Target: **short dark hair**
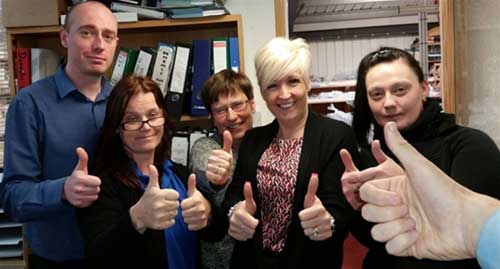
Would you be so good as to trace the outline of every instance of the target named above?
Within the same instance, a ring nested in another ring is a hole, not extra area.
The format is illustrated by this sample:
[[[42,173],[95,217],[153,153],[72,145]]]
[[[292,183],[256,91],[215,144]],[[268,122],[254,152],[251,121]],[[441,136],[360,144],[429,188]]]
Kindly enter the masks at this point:
[[[371,68],[381,63],[392,62],[402,58],[417,77],[419,82],[424,82],[424,77],[423,72],[419,64],[413,55],[403,50],[392,47],[382,47],[377,50],[370,53],[362,59],[359,65],[357,75],[357,80],[354,104],[353,121],[353,129],[360,145],[365,146],[368,144],[367,135],[370,129],[370,124],[375,122],[373,115],[369,106],[366,85],[366,75]]]
[[[99,176],[106,175],[110,175],[123,183],[127,186],[133,188],[140,188],[135,175],[130,165],[131,159],[124,148],[119,132],[120,125],[131,97],[140,93],[153,93],[155,98],[156,103],[161,110],[164,116],[166,116],[165,102],[161,91],[157,84],[149,78],[130,75],[124,77],[116,84],[109,97],[101,134],[98,142],[95,154],[95,174]],[[154,163],[157,168],[161,168],[163,163],[168,157],[168,127],[166,123],[164,126],[164,134],[160,143],[155,150]],[[157,169],[160,173],[163,169]]]
[[[236,93],[242,91],[250,101],[254,98],[253,92],[253,88],[251,82],[247,76],[242,73],[236,72],[230,69],[226,69],[217,73],[212,76],[205,82],[201,93],[201,97],[207,110],[211,113],[211,105],[216,102],[217,102],[220,96],[228,96]]]

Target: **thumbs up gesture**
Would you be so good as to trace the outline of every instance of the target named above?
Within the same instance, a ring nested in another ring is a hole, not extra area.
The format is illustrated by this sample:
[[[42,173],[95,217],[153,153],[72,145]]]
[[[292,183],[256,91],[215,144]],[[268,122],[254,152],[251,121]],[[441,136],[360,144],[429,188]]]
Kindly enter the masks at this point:
[[[359,190],[362,184],[370,180],[384,178],[394,176],[403,175],[404,173],[403,169],[393,160],[382,151],[379,140],[374,140],[371,147],[372,154],[379,165],[360,171],[356,168],[348,151],[344,149],[340,150],[340,155],[345,167],[345,171],[341,179],[343,192],[347,200],[355,210],[359,210],[364,203],[359,195]]]
[[[252,238],[259,223],[259,220],[253,217],[256,211],[256,204],[254,200],[251,186],[250,182],[246,182],[244,186],[244,194],[245,200],[241,201],[234,205],[232,213],[229,220],[230,224],[228,234],[237,240],[241,241],[245,241]]]
[[[179,205],[178,199],[179,197],[177,191],[170,189],[160,189],[159,184],[157,168],[153,165],[149,165],[149,169],[150,171],[148,184],[140,200],[130,208],[129,213],[134,227],[138,232],[143,233],[148,228],[158,230],[162,230],[172,226],[175,222],[174,218],[177,214],[177,209]]]
[[[208,220],[211,213],[211,205],[204,197],[196,188],[196,178],[195,174],[191,174],[188,179],[188,198],[184,199],[181,203],[182,214],[184,221],[187,225],[190,231],[196,231],[201,229],[207,226]]]
[[[317,174],[313,173],[311,176],[306,195],[304,199],[304,209],[299,212],[299,218],[305,235],[309,237],[310,239],[315,241],[319,241],[327,239],[332,236],[333,232],[332,226],[332,222],[333,218],[323,205],[319,198],[316,195],[318,187],[319,181]]]
[[[231,149],[233,140],[230,132],[226,130],[223,134],[223,148],[219,150],[213,150],[209,158],[207,163],[206,176],[211,183],[215,185],[224,185],[227,183],[230,176],[233,160],[232,150]]]
[[[79,147],[76,150],[79,160],[71,175],[65,180],[62,196],[65,199],[74,206],[77,207],[82,208],[90,206],[98,197],[101,181],[98,177],[88,174],[88,156],[86,152],[83,148]]]
[[[500,202],[490,197],[476,193],[458,184],[422,155],[400,135],[394,122],[388,122],[384,127],[384,133],[388,146],[401,162],[406,171],[405,175],[375,180],[365,183],[360,191],[361,196],[367,203],[362,209],[362,215],[367,221],[378,223],[372,228],[371,233],[374,239],[381,242],[386,242],[386,249],[391,255],[402,256],[409,256],[439,260],[455,260],[475,257],[481,226],[488,217],[500,207]]]

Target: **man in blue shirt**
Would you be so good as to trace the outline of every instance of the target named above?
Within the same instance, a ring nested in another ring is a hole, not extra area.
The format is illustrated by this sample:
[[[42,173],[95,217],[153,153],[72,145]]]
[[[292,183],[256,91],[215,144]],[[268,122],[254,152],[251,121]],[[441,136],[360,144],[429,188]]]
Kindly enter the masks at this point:
[[[496,199],[474,192],[458,184],[421,155],[407,142],[402,138],[393,122],[388,122],[384,128],[385,138],[389,147],[402,163],[407,175],[369,181],[360,188],[360,196],[367,203],[362,209],[362,215],[366,220],[377,223],[372,229],[371,233],[374,239],[381,242],[386,242],[386,249],[390,254],[398,256],[413,256],[417,258],[425,258],[437,260],[457,260],[477,257],[479,263],[482,268],[498,268],[500,261],[500,201]]]
[[[0,188],[0,199],[1,205],[9,217],[17,221],[25,223],[24,235],[32,253],[29,258],[30,268],[80,268],[84,266],[83,241],[81,237],[75,213],[75,207],[86,207],[98,198],[100,179],[87,173],[87,153],[92,154],[103,122],[107,100],[112,86],[102,77],[112,63],[114,54],[118,41],[116,20],[110,10],[100,2],[88,1],[73,7],[68,15],[64,28],[60,30],[60,42],[67,50],[67,64],[59,67],[55,75],[34,83],[19,92],[11,102],[7,115],[6,126],[4,178]]]

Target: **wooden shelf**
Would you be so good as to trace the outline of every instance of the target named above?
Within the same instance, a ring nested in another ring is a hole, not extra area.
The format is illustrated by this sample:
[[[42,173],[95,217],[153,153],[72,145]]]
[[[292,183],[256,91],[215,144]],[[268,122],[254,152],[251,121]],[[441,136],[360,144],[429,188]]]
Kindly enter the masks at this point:
[[[205,17],[194,19],[180,19],[150,20],[134,22],[119,23],[119,46],[138,49],[142,46],[156,47],[158,42],[179,43],[186,43],[191,44],[194,39],[212,39],[216,37],[238,37],[239,47],[240,67],[240,71],[244,73],[244,59],[242,19],[240,15],[226,15],[222,16]],[[6,29],[7,37],[9,76],[9,85],[12,97],[16,93],[14,72],[14,57],[13,52],[16,47],[30,47],[45,48],[55,50],[61,55],[65,55],[67,50],[60,45],[59,31],[61,26],[38,26],[36,27],[18,27]],[[180,121],[193,122],[199,122],[201,119],[183,116]],[[105,75],[109,79],[111,75],[114,64],[114,62]]]
[[[197,19],[185,19],[173,20],[169,19],[161,20],[152,20],[124,23],[119,23],[119,46],[129,47],[137,49],[143,46],[155,47],[159,41],[174,43],[190,43],[195,39],[211,39],[215,37],[238,37],[240,62],[240,70],[244,73],[244,60],[242,20],[240,15],[227,15],[223,16],[206,17]],[[61,46],[59,36],[60,26],[41,26],[37,27],[19,27],[6,29],[7,37],[9,76],[9,84],[11,91],[11,95],[15,95],[14,76],[14,65],[13,50],[17,47],[35,47],[52,49],[56,51],[61,55],[65,55],[66,49]],[[109,78],[113,69],[111,67],[105,76]]]

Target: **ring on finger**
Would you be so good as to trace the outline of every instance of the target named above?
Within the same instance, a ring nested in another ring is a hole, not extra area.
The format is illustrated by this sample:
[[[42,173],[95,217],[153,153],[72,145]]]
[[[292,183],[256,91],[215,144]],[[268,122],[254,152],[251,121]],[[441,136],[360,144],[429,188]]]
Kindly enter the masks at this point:
[[[360,182],[357,182],[353,183],[353,192],[355,193],[359,193],[359,191],[361,184]]]
[[[245,226],[246,225],[242,224],[240,226],[240,231],[241,233],[245,233]]]
[[[315,228],[314,226],[312,237],[315,238],[319,235],[319,230],[317,226]]]

